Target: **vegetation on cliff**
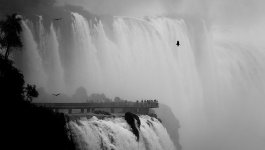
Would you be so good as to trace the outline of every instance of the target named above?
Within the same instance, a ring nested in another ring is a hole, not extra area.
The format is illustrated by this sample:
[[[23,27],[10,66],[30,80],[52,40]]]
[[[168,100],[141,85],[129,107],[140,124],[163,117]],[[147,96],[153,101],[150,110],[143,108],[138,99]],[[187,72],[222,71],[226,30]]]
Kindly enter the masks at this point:
[[[1,49],[0,58],[0,86],[2,109],[2,121],[4,125],[2,129],[4,134],[1,134],[4,140],[4,147],[7,149],[15,149],[54,150],[69,150],[74,149],[74,145],[69,137],[66,126],[67,120],[63,113],[54,113],[53,111],[46,108],[38,107],[32,104],[31,105],[32,98],[38,96],[35,85],[25,85],[23,74],[18,69],[14,67],[13,62],[9,58],[11,48],[21,48],[22,44],[20,40],[20,36],[21,28],[20,24],[21,19],[17,19],[17,14],[12,14],[14,15],[8,16],[6,20],[0,21],[0,51]]]

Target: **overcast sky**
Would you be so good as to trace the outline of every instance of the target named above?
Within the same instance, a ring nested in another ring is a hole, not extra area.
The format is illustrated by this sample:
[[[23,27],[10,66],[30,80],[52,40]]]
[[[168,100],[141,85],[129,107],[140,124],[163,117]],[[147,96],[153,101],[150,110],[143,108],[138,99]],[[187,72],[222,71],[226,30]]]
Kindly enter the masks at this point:
[[[169,14],[186,14],[203,17],[210,20],[225,22],[234,20],[241,21],[248,21],[264,19],[265,15],[265,0],[74,0],[76,1],[68,0],[58,0],[58,4],[62,5],[64,4],[68,4],[81,6],[90,11],[97,14],[121,15],[138,16],[158,15]]]
[[[78,6],[82,7],[90,12],[101,15],[133,16],[149,16],[170,14],[183,15],[188,15],[196,17],[201,17],[209,21],[213,21],[221,23],[229,23],[242,22],[247,23],[261,21],[265,20],[265,0],[0,0],[0,15],[6,10],[12,11],[10,10],[28,11],[28,12],[39,9],[45,11],[49,12],[48,7],[51,7],[56,1],[57,5],[61,6],[67,4]]]

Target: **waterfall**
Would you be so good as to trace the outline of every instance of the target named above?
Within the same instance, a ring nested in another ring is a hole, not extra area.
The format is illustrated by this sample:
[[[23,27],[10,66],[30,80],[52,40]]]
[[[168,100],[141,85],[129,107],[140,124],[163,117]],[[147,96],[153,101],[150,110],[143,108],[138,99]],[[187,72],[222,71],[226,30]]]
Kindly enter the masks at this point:
[[[78,87],[84,87],[88,93],[103,93],[110,97],[119,96],[129,100],[156,99],[169,105],[181,122],[180,138],[184,149],[194,149],[209,150],[221,147],[229,150],[258,147],[265,147],[259,139],[264,138],[265,119],[260,117],[264,113],[265,101],[265,57],[264,44],[256,45],[250,41],[245,41],[241,38],[230,36],[231,31],[222,32],[213,28],[208,28],[202,22],[200,26],[195,27],[182,19],[166,17],[141,17],[137,18],[127,17],[113,17],[111,21],[107,23],[99,19],[92,21],[77,13],[71,13],[71,29],[70,40],[71,51],[69,52],[61,48],[64,43],[60,43],[59,36],[55,29],[63,29],[63,26],[50,24],[47,31],[42,27],[37,32],[41,37],[39,41],[35,39],[30,28],[23,22],[23,37],[24,49],[20,64],[27,81],[31,81],[51,92],[59,90],[72,95]],[[76,124],[76,130],[79,131],[86,126]],[[176,41],[180,41],[180,47],[176,46]],[[64,62],[69,62],[70,66]]]
[[[20,54],[15,54],[15,60],[16,64],[22,71],[25,77],[25,81],[32,84],[36,84],[39,87],[43,87],[50,93],[63,92],[65,88],[64,81],[64,74],[61,62],[59,51],[59,44],[56,32],[52,23],[50,26],[49,31],[44,30],[43,21],[41,15],[37,24],[38,30],[34,32],[38,32],[38,37],[34,38],[34,34],[33,33],[35,28],[30,26],[31,22],[28,20],[22,22],[22,26],[23,30],[22,35],[23,48]],[[39,38],[39,41],[35,40]]]
[[[42,60],[44,69],[47,76],[46,85],[47,91],[52,93],[65,91],[64,90],[64,74],[61,62],[60,54],[59,49],[59,44],[57,34],[54,28],[54,24],[51,24],[48,31],[46,31],[43,25],[43,19],[40,15],[38,24],[38,37],[39,41],[38,41],[40,49],[40,52],[42,56]]]
[[[140,116],[141,123],[140,130],[140,139],[138,143],[135,136],[132,132],[129,126],[123,118],[111,118],[100,120],[95,117],[88,119],[84,118],[76,122],[72,121],[69,124],[69,126],[77,145],[76,147],[81,150],[93,149],[94,150],[100,150],[104,149],[109,150],[113,149],[118,150],[125,150],[123,149],[132,150],[175,150],[174,145],[169,136],[166,130],[163,126],[157,119],[146,116]]]
[[[98,93],[102,92],[112,97],[118,95],[122,97],[130,99],[157,98],[170,105],[181,120],[186,120],[182,122],[185,129],[196,128],[194,123],[197,122],[194,118],[200,114],[192,112],[202,110],[202,87],[194,53],[192,49],[185,22],[182,20],[160,17],[140,18],[115,17],[112,23],[112,30],[108,32],[101,21],[96,24],[91,24],[82,16],[76,13],[72,13],[73,19],[74,47],[73,56],[77,63],[74,68],[81,69],[72,77],[80,81],[79,86],[85,87],[88,92],[94,92]],[[181,41],[182,46],[178,47],[175,45],[177,40]],[[80,74],[85,75],[83,78]],[[189,124],[193,127],[188,127]]]
[[[200,88],[200,84],[198,80],[198,73],[196,68],[194,55],[190,46],[189,38],[187,37],[184,20],[180,20],[165,18],[136,19],[132,18],[122,18],[118,17],[113,20],[113,31],[110,33],[112,37],[111,40],[108,36],[103,25],[100,21],[95,25],[89,25],[85,18],[78,14],[73,13],[74,21],[73,20],[74,43],[73,59],[76,60],[75,68],[79,69],[74,77],[80,81],[79,85],[86,87],[89,92],[103,92],[111,96],[118,95],[132,99],[147,97],[151,97],[165,99],[171,98],[176,96],[181,97],[186,97],[182,87],[190,88],[196,92]],[[183,46],[179,49],[175,44],[176,40],[181,40]],[[158,92],[163,88],[163,92]],[[159,95],[154,93],[160,93]]]
[[[22,35],[22,39],[23,47],[22,51],[17,52],[14,57],[15,57],[15,64],[21,69],[23,74],[24,74],[25,80],[26,82],[31,84],[35,84],[38,86],[43,86],[45,83],[46,76],[43,70],[42,61],[41,57],[39,53],[38,46],[34,39],[32,32],[27,24],[27,22],[23,21],[22,22],[22,31],[23,29]]]

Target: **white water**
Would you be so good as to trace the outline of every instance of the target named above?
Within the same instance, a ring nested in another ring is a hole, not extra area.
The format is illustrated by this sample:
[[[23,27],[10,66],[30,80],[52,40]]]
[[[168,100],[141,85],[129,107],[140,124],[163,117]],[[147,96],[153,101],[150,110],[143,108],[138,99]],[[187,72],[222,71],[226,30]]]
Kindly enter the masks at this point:
[[[60,45],[57,34],[52,24],[49,31],[43,31],[41,36],[49,48],[39,48],[42,42],[35,42],[32,34],[26,24],[23,25],[25,29],[23,35],[25,50],[23,54],[23,64],[32,64],[31,70],[23,69],[27,80],[36,82],[40,86],[45,87],[47,91],[56,92],[74,93],[77,88],[81,86],[85,87],[88,93],[103,93],[111,97],[119,96],[130,100],[137,99],[148,99],[155,98],[171,107],[181,124],[181,143],[184,149],[191,150],[263,150],[265,146],[265,121],[264,112],[265,104],[265,56],[264,45],[258,45],[238,38],[234,38],[217,30],[209,30],[203,24],[199,32],[192,32],[192,24],[187,25],[184,20],[162,17],[137,18],[115,17],[110,28],[99,20],[97,24],[91,24],[82,16],[76,13],[72,13],[72,31],[73,35],[71,56],[72,64],[67,73],[71,76],[64,76],[67,70],[61,66],[64,50],[59,49]],[[182,45],[178,48],[175,44],[178,39]]]
[[[57,92],[65,89],[63,73],[64,73],[61,63],[61,60],[59,52],[59,44],[55,29],[54,28],[53,24],[51,24],[49,30],[47,31],[46,32],[43,26],[43,20],[41,16],[39,19],[39,23],[37,24],[38,30],[37,32],[39,37],[39,52],[42,57],[43,70],[44,70],[46,75],[47,75],[46,85],[44,86],[48,92]]]
[[[83,150],[103,150],[101,149],[108,150],[175,150],[174,144],[170,139],[168,134],[166,130],[160,122],[156,119],[152,119],[148,116],[140,116],[141,123],[140,130],[140,139],[138,143],[135,136],[132,132],[129,126],[124,119],[120,118],[99,120],[95,117],[88,120],[85,118],[77,121],[77,123],[72,121],[68,124],[74,136],[74,140],[76,141],[78,149]],[[150,126],[147,124],[149,122]]]
[[[44,87],[49,93],[61,91],[65,89],[64,82],[63,72],[64,73],[61,62],[59,51],[59,45],[57,36],[53,24],[50,25],[49,31],[45,31],[43,26],[43,22],[42,17],[39,17],[39,21],[37,25],[37,31],[33,30],[33,26],[31,22],[27,20],[22,22],[23,31],[22,34],[23,50],[17,54],[15,54],[15,60],[16,64],[22,71],[25,77],[26,82],[31,84],[35,84],[39,87]],[[38,33],[39,42],[37,42],[33,35],[34,32]]]
[[[45,81],[45,77],[46,79],[44,72],[42,68],[42,64],[40,54],[39,56],[38,46],[34,39],[32,32],[26,22],[23,21],[22,24],[22,30],[23,30],[22,34],[22,38],[23,48],[21,52],[20,50],[16,56],[15,54],[16,64],[21,70],[24,75],[25,79],[28,83],[40,85],[43,85]]]

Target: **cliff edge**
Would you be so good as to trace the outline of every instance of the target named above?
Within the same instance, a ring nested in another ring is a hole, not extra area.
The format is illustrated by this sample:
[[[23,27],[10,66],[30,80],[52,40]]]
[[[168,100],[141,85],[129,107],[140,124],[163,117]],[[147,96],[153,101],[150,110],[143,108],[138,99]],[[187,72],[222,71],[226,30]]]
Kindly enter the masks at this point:
[[[182,148],[180,143],[179,142],[179,132],[180,124],[178,120],[173,113],[170,107],[164,104],[160,103],[159,106],[159,108],[153,109],[151,110],[153,111],[157,114],[158,118],[160,118],[162,121],[163,126],[166,128],[174,144],[177,149],[177,150],[181,150]]]

